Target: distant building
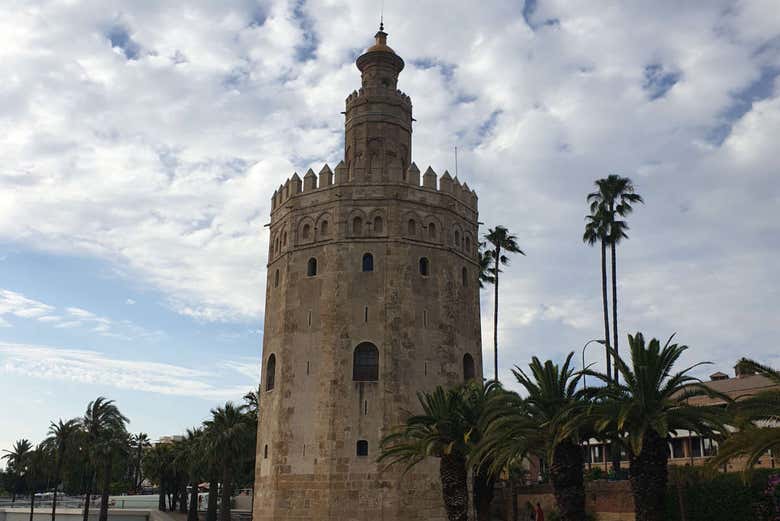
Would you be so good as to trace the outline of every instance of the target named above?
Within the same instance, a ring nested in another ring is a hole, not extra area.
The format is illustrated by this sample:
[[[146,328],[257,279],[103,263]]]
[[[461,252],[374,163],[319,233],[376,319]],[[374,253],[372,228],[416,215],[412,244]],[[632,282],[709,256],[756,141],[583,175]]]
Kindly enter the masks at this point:
[[[172,444],[176,442],[183,441],[185,436],[179,435],[169,435],[167,436],[162,436],[157,440],[156,445],[163,445]]]
[[[762,391],[780,388],[768,378],[750,371],[743,365],[739,363],[734,367],[735,377],[730,377],[722,372],[716,372],[710,375],[710,381],[703,382],[710,388],[735,400],[740,400]],[[688,465],[697,466],[702,465],[717,452],[717,442],[709,438],[698,436],[687,431],[678,431],[669,442],[670,459],[669,463],[675,465]],[[611,458],[608,452],[609,446],[599,442],[592,441],[589,447],[584,446],[586,467],[609,469],[611,465]],[[780,464],[780,454],[768,454],[759,460],[757,468],[774,468]],[[690,404],[701,406],[715,406],[724,404],[723,400],[702,396],[689,399]],[[731,471],[743,469],[738,459],[727,465],[725,470]],[[623,453],[623,460],[627,462],[627,457]]]

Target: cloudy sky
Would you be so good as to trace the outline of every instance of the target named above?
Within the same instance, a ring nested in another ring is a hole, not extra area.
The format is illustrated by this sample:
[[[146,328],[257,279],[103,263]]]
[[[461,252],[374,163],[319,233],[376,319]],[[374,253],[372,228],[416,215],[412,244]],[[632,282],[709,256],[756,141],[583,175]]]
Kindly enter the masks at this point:
[[[0,18],[0,313],[0,449],[19,437],[41,440],[50,419],[79,415],[98,394],[114,398],[132,421],[130,428],[156,436],[178,432],[200,421],[220,401],[239,398],[258,381],[270,194],[292,172],[336,164],[342,153],[344,99],[360,82],[354,59],[372,42],[382,1],[302,0],[212,2],[10,1]],[[662,2],[470,1],[385,0],[385,20],[391,46],[407,61],[399,85],[414,101],[415,118],[413,158],[421,169],[454,170],[453,146],[459,148],[459,177],[479,192],[482,222],[509,226],[528,255],[514,260],[504,275],[500,327],[503,373],[534,355],[557,358],[601,334],[599,251],[581,244],[585,199],[594,179],[613,172],[631,177],[647,202],[630,218],[630,239],[619,248],[620,330],[664,337],[675,332],[690,347],[688,360],[713,360],[715,368],[728,372],[743,354],[778,365],[780,210],[778,139],[780,129],[780,21],[775,0]],[[483,293],[486,364],[490,364],[491,294]],[[588,360],[601,360],[593,346]]]

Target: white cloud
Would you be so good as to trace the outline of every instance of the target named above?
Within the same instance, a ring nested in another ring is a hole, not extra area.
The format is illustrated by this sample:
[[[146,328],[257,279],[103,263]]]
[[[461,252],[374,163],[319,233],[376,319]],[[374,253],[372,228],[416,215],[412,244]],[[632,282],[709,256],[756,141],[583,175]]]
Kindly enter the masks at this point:
[[[12,315],[21,318],[34,318],[42,316],[54,310],[54,307],[48,305],[7,289],[0,289],[0,318]],[[8,324],[7,320],[3,321]]]
[[[234,399],[254,387],[251,379],[244,385],[223,386],[214,383],[218,375],[210,372],[168,364],[145,361],[117,359],[95,351],[66,349],[44,346],[0,342],[0,372],[50,380],[61,380],[169,395],[188,396],[210,399]],[[224,367],[245,376],[243,362],[225,362]]]

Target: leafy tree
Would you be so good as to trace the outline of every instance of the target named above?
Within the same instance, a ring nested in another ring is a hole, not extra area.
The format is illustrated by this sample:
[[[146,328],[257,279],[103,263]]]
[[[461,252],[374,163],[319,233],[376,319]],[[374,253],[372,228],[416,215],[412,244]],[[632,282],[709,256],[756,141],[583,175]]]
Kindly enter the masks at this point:
[[[111,482],[113,458],[125,444],[127,438],[126,425],[129,421],[119,410],[112,400],[108,400],[102,396],[89,403],[82,421],[84,428],[88,435],[94,463],[102,462],[102,473],[101,498],[99,521],[107,521],[108,513],[109,488]],[[88,520],[89,491],[88,490],[85,506],[85,521]]]
[[[63,465],[65,461],[67,451],[77,436],[81,428],[80,423],[78,419],[71,419],[65,422],[60,419],[57,423],[51,422],[48,432],[49,436],[46,441],[53,450],[55,457],[54,486],[54,491],[51,516],[52,521],[56,520],[57,494],[61,478]]]
[[[15,442],[11,450],[4,450],[5,454],[1,458],[7,460],[7,471],[13,476],[12,503],[16,501],[16,496],[25,475],[28,453],[34,448],[28,439],[20,439]]]
[[[529,366],[530,375],[518,367],[513,370],[514,376],[528,395],[524,398],[511,391],[495,397],[488,406],[483,438],[479,451],[480,457],[488,457],[493,473],[505,468],[510,468],[529,454],[548,459],[550,466],[550,476],[558,509],[563,521],[581,521],[585,519],[585,499],[583,481],[583,455],[580,443],[583,436],[587,436],[588,404],[583,391],[576,390],[582,373],[575,373],[571,365],[573,351],[567,357],[563,365],[559,366],[548,360],[543,363],[535,356]]]
[[[780,427],[777,422],[780,418],[780,372],[757,362],[743,358],[737,363],[767,378],[776,386],[772,389],[761,391],[749,397],[731,404],[730,407],[734,414],[739,430],[728,436],[720,446],[717,455],[708,462],[712,468],[716,468],[735,458],[745,458],[745,471],[749,470],[755,466],[760,458],[766,455],[769,450],[774,454],[780,453]]]
[[[211,410],[212,417],[204,423],[209,448],[220,461],[222,483],[221,502],[219,515],[220,521],[230,521],[230,502],[233,489],[234,469],[241,464],[247,453],[255,449],[252,445],[254,439],[256,427],[251,418],[244,413],[245,406],[237,406],[228,401],[224,406]],[[210,490],[209,494],[210,498],[214,490]]]
[[[607,383],[606,387],[601,388],[591,412],[596,430],[608,433],[613,440],[620,440],[625,446],[629,459],[631,488],[634,497],[636,521],[663,521],[668,478],[668,438],[678,430],[687,430],[703,436],[715,436],[726,431],[724,413],[719,409],[692,405],[687,401],[692,397],[705,395],[730,401],[728,397],[714,391],[689,374],[699,363],[673,374],[674,366],[688,346],[671,343],[673,336],[662,347],[658,339],[652,339],[647,345],[642,333],[628,336],[632,367],[628,366],[613,348],[612,354],[624,383],[620,383],[607,375],[588,371],[587,375],[593,375]]]
[[[611,258],[612,309],[613,344],[609,346],[619,354],[618,341],[617,304],[616,251],[617,244],[628,237],[626,232],[629,228],[624,218],[634,210],[632,205],[644,202],[642,197],[636,193],[631,179],[617,175],[612,174],[607,177],[600,179],[595,182],[597,190],[587,195],[587,200],[590,205],[591,215],[601,222],[597,227],[610,246]],[[618,378],[618,370],[615,366],[614,379]],[[604,241],[602,237],[602,255],[603,256]],[[602,257],[602,271],[604,271],[604,262]],[[609,338],[608,331],[606,338]]]
[[[500,265],[508,265],[509,257],[504,253],[516,253],[525,254],[519,247],[516,241],[516,236],[512,235],[506,227],[500,225],[488,230],[488,234],[484,237],[486,241],[492,247],[490,254],[492,281],[494,289],[494,380],[498,382],[498,313],[499,305],[498,301],[499,287],[499,273],[501,273]]]

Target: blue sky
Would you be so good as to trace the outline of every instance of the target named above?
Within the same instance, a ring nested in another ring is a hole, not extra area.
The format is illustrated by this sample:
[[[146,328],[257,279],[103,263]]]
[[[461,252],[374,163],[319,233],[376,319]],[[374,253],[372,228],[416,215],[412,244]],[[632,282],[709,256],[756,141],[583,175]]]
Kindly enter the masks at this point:
[[[0,427],[0,449],[21,436],[40,441],[50,420],[77,416],[98,394],[113,398],[131,419],[131,429],[157,436],[176,433],[202,420],[214,404],[239,398],[258,381],[270,195],[287,176],[338,163],[343,150],[343,99],[360,84],[353,59],[372,42],[380,3],[331,0],[249,0],[229,2],[152,3],[107,1],[15,1],[0,20],[0,274],[0,395],[7,410]],[[621,337],[637,329],[661,338],[677,332],[679,341],[691,345],[686,361],[712,360],[699,374],[730,368],[741,355],[778,365],[777,328],[780,236],[777,137],[780,133],[780,24],[774,0],[685,2],[482,2],[387,0],[384,9],[390,44],[407,62],[398,85],[413,99],[415,119],[413,158],[421,169],[454,170],[453,147],[458,146],[460,178],[478,191],[482,222],[509,226],[529,256],[514,259],[502,283],[501,375],[535,355],[558,358],[600,334],[599,251],[581,244],[585,201],[594,179],[613,172],[631,177],[647,202],[630,218],[630,239],[619,250]],[[491,294],[482,294],[485,361],[490,362]],[[593,346],[589,361],[601,361]]]

